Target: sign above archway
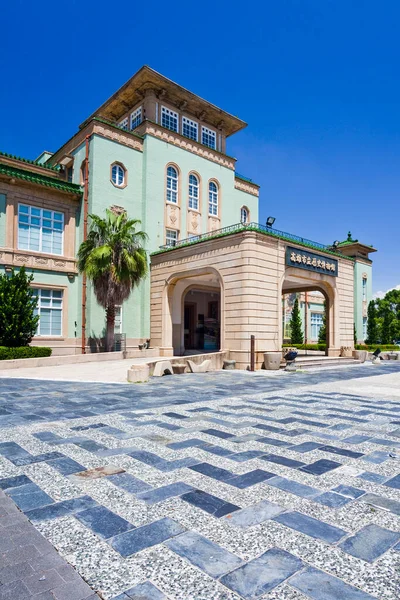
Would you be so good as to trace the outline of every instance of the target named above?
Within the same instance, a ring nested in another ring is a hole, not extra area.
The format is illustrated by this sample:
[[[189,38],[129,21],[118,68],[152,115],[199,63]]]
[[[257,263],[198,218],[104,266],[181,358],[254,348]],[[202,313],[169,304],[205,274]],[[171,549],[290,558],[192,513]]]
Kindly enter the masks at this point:
[[[331,276],[338,276],[338,260],[328,257],[316,254],[307,250],[301,250],[298,248],[288,246],[286,249],[286,265]]]

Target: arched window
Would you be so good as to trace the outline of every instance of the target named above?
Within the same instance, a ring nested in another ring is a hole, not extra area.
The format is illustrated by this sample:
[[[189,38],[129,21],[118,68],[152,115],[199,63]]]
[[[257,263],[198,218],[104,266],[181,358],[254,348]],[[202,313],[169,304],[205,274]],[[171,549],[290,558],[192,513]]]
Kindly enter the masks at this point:
[[[176,203],[178,202],[178,173],[176,168],[172,166],[168,166],[167,171],[166,201]]]
[[[210,182],[209,183],[209,215],[217,216],[218,214],[218,187],[216,183],[212,181]]]
[[[244,224],[248,223],[249,221],[249,212],[247,208],[246,207],[242,207],[240,213],[240,222]]]
[[[199,210],[199,181],[196,175],[190,173],[189,177],[188,204],[189,208],[196,210]]]
[[[125,183],[125,170],[121,165],[116,163],[112,165],[111,172],[111,179],[113,184],[118,187],[124,187]]]

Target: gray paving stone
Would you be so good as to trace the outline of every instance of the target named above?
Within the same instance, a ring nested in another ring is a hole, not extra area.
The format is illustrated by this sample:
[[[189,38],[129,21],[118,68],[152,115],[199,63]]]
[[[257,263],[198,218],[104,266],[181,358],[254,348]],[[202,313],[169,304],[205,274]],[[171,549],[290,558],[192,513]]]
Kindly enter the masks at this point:
[[[252,600],[268,592],[287,579],[302,568],[303,564],[301,560],[287,552],[274,547],[258,557],[221,578],[221,582],[246,600]]]
[[[372,493],[367,493],[360,497],[359,501],[363,502],[382,509],[387,510],[395,514],[400,516],[400,502],[392,499],[388,498]]]
[[[186,532],[164,543],[166,546],[204,571],[210,576],[218,578],[240,566],[243,562],[240,558],[231,553],[204,537],[194,532]]]
[[[23,563],[12,564],[7,566],[0,569],[0,585],[4,585],[28,576],[34,573],[34,570],[28,562],[21,562]]]
[[[86,510],[74,513],[75,518],[77,519],[102,538],[107,539],[123,533],[134,528],[134,526],[123,518],[102,506],[97,506]]]
[[[274,517],[281,513],[286,509],[267,500],[263,500],[254,505],[237,511],[225,518],[230,522],[228,524],[243,528],[251,527]]]
[[[290,579],[290,585],[304,594],[309,598],[313,600],[377,600],[376,598],[344,582],[339,579],[312,567],[308,567],[306,570],[296,574]]]
[[[185,531],[185,528],[175,521],[167,517],[127,532],[110,539],[109,542],[112,547],[123,556],[126,557],[136,553],[144,549],[165,541]]]
[[[322,540],[329,543],[334,543],[338,541],[346,535],[345,531],[314,518],[300,513],[296,511],[283,513],[272,519],[290,528],[306,534],[314,538]]]
[[[371,524],[364,527],[354,535],[343,541],[340,546],[344,551],[358,558],[371,562],[375,560],[393,546],[400,540],[400,533],[387,530],[374,524]]]
[[[147,491],[136,494],[138,498],[144,501],[148,504],[153,504],[161,502],[171,497],[180,496],[193,490],[193,487],[183,482],[178,482],[171,484]]]
[[[0,586],[0,600],[30,600],[32,597],[32,595],[22,581],[19,580]]]
[[[28,576],[23,579],[24,584],[32,595],[51,590],[65,583],[59,574],[54,569],[50,569],[52,570],[41,571]]]
[[[125,594],[126,598],[137,600],[167,600],[167,597],[156,587],[149,581],[147,581],[130,588]],[[126,600],[123,597],[122,600]]]

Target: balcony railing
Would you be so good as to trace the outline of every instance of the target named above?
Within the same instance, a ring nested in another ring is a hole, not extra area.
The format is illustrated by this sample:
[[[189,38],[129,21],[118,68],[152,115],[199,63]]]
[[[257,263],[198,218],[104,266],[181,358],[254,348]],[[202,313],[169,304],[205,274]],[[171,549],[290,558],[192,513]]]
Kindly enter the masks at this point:
[[[326,252],[336,254],[341,254],[332,250],[332,246],[325,245],[308,239],[263,225],[255,222],[252,222],[247,224],[239,223],[225,227],[220,229],[179,240],[172,244],[160,246],[160,252],[194,244],[211,239],[217,238],[243,231],[254,231],[266,234],[278,238],[290,241]]]

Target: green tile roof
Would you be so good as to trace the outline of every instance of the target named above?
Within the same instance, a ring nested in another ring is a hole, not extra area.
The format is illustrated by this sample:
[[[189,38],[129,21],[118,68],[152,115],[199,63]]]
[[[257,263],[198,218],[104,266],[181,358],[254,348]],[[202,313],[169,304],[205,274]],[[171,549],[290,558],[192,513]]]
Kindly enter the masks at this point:
[[[12,167],[1,163],[1,155],[0,158],[0,174],[3,174],[36,184],[66,192],[80,195],[82,192],[82,188],[78,185],[64,181],[59,180],[49,176],[45,176],[32,171]]]
[[[32,160],[23,158],[18,156],[7,153],[0,151],[0,160],[2,156],[22,162],[29,164],[36,165],[54,172],[58,172],[59,170],[59,166],[55,167],[47,166]]]

